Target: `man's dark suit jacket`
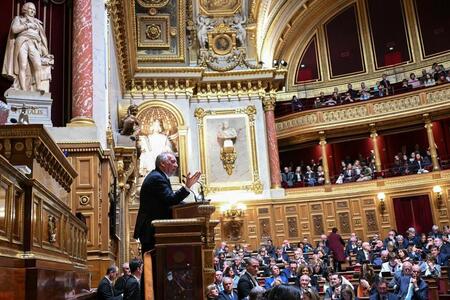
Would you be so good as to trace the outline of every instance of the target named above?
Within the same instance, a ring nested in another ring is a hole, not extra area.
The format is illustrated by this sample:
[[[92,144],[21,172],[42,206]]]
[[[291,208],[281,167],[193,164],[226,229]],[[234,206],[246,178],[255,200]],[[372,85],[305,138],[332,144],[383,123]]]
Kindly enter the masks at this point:
[[[136,278],[134,276],[130,276],[125,285],[125,288],[123,298],[125,300],[141,300],[140,285]]]
[[[103,277],[98,286],[97,291],[97,299],[100,300],[119,300],[123,298],[119,295],[120,296],[115,296],[113,287],[110,283],[106,277]]]
[[[148,248],[143,251],[153,249],[155,244],[154,235],[154,229],[151,223],[153,220],[162,219],[171,219],[170,207],[179,203],[189,195],[189,191],[184,188],[184,187],[175,192],[172,191],[170,181],[161,170],[155,169],[147,175],[141,187],[140,196],[140,205],[136,222],[134,234],[135,239],[139,238],[140,241],[144,248]]]
[[[357,258],[356,256],[357,261],[359,264],[368,263],[372,263],[373,261],[373,257],[372,252],[371,254],[369,250],[368,259],[366,259],[365,254],[363,250],[361,250],[357,252]]]
[[[424,300],[428,299],[428,284],[422,279],[421,278],[418,282],[419,291],[414,291],[412,298],[414,300]],[[407,295],[409,285],[411,280],[409,276],[403,276],[400,278],[399,285],[400,285],[399,290],[397,296],[402,299]]]
[[[114,285],[114,289],[115,295],[118,295],[123,294],[125,287],[126,281],[131,277],[128,275],[124,275],[120,277],[119,277],[116,281]]]
[[[383,299],[388,300],[398,300],[398,297],[392,293],[388,293],[384,296],[385,298]],[[377,291],[376,293],[372,294],[369,299],[370,300],[380,300],[382,299],[378,293]]]
[[[218,300],[238,300],[238,294],[236,292],[232,291],[232,294],[228,294],[224,291],[220,292],[219,295]]]
[[[253,288],[256,286],[250,276],[251,276],[249,273],[245,272],[240,278],[238,282],[238,288],[237,286],[239,300],[243,299],[248,296],[252,288]]]

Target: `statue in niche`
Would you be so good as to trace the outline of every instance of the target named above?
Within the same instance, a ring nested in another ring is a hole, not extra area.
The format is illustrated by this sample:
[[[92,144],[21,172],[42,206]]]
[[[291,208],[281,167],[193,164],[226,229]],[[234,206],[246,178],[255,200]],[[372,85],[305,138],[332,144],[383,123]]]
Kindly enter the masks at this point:
[[[160,120],[155,120],[149,124],[149,134],[146,136],[140,136],[139,140],[141,148],[140,165],[140,174],[144,176],[155,168],[155,162],[157,155],[163,152],[174,152],[170,141],[167,135],[163,133],[163,131]]]
[[[36,13],[36,6],[31,2],[27,2],[22,6],[21,15],[14,18],[11,25],[7,43],[2,71],[2,75],[14,80],[12,87],[13,89],[27,91],[38,91],[44,93],[49,91],[49,83],[51,79],[51,69],[54,63],[54,56],[48,53],[47,39],[44,32],[43,23],[38,19],[34,17]]]
[[[205,16],[199,15],[197,18],[197,35],[199,42],[200,48],[202,49],[206,49],[207,40],[208,38],[208,31],[212,29],[215,24],[215,22],[209,18]]]
[[[237,132],[235,128],[231,127],[230,126],[228,121],[223,121],[220,126],[217,133],[217,139],[221,147],[225,147],[228,145],[232,146],[235,144],[237,137]]]
[[[122,130],[121,130],[120,134],[128,136],[135,135],[139,132],[138,131],[140,124],[139,120],[136,117],[136,116],[138,112],[138,106],[133,104],[128,107],[128,111],[127,116],[123,118],[122,122],[123,122]]]

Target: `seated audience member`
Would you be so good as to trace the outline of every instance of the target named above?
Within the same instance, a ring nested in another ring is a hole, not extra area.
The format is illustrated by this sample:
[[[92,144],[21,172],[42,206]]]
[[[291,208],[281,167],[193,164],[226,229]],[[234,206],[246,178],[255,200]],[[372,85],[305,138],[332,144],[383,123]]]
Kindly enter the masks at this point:
[[[274,257],[277,263],[282,263],[287,264],[289,261],[289,257],[287,253],[283,251],[284,250],[280,247],[279,246],[276,250],[275,256]]]
[[[372,263],[373,260],[372,255],[370,251],[370,244],[367,242],[363,242],[362,245],[362,250],[358,251],[357,256],[357,261],[359,264],[368,263]]]
[[[403,79],[402,82],[402,86],[400,87],[404,90],[409,90],[407,89],[411,88],[407,79]]]
[[[439,72],[439,76],[437,82],[436,80],[436,84],[443,84],[448,82],[447,79],[445,72],[441,72],[440,74]]]
[[[315,290],[311,288],[307,289],[309,290],[304,291],[304,292],[301,299],[304,300],[320,300],[320,298],[319,293]]]
[[[347,85],[348,89],[346,93],[348,93],[352,100],[356,99],[358,95],[358,91],[353,89],[352,87],[352,83],[351,85],[350,83]],[[354,101],[349,101],[352,102]]]
[[[349,92],[346,92],[342,100],[342,104],[349,103],[350,103],[354,102],[355,98],[353,98]]]
[[[426,87],[433,86],[437,83],[435,81],[430,74],[426,74],[425,82],[424,84]]]
[[[292,251],[293,249],[293,248],[290,243],[289,240],[283,240],[282,246],[281,247],[283,252]]]
[[[426,268],[424,273],[424,277],[426,277],[439,278],[441,275],[441,266],[438,264],[436,264],[436,259],[434,256],[430,255],[426,257]]]
[[[282,272],[288,280],[291,278],[297,278],[297,272],[298,264],[295,260],[291,260],[289,263],[289,267],[286,267]]]
[[[128,280],[131,274],[130,271],[129,263],[125,263],[122,265],[122,269],[123,273],[116,281],[114,287],[116,296],[117,295],[123,294],[125,286],[126,281]]]
[[[231,278],[233,282],[233,288],[237,289],[237,285],[239,281],[239,276],[236,274],[234,268],[230,266],[228,266],[224,271],[224,278]]]
[[[383,92],[382,91],[383,87],[379,85],[381,84],[380,83],[378,80],[373,87],[373,96],[376,97],[381,97],[383,96]]]
[[[342,278],[339,274],[335,273],[331,275],[330,282],[330,287],[326,289],[324,298],[325,300],[334,299],[340,299],[340,294],[341,290],[347,285],[342,283]]]
[[[436,263],[437,264],[441,266],[447,266],[448,264],[448,256],[445,254],[440,252],[439,248],[435,246],[431,246],[430,253],[435,259]]]
[[[347,166],[346,170],[344,171],[343,182],[345,183],[354,181],[355,175],[354,170],[352,164],[349,163]]]
[[[344,300],[351,300],[356,299],[355,296],[354,290],[352,286],[344,286],[346,287],[342,287],[341,291],[339,297],[340,295],[339,299]]]
[[[281,273],[279,268],[277,265],[273,265],[271,268],[272,275],[271,276],[271,277],[265,279],[265,283],[264,287],[267,289],[283,284],[287,284],[288,283],[288,279],[286,277],[284,273]]]
[[[411,276],[404,276],[400,277],[399,286],[399,291],[397,296],[402,299],[413,299],[424,300],[428,299],[428,284],[421,277],[421,273],[419,265],[412,265],[412,272]]]
[[[257,286],[258,286],[258,283],[256,279],[256,276],[259,270],[259,261],[255,258],[250,258],[247,263],[245,272],[242,274],[239,280],[237,289],[238,291],[238,295],[239,299],[243,299],[247,297],[252,289]]]
[[[388,285],[391,289],[392,288],[398,292],[398,290],[400,286],[400,281],[402,277],[411,277],[412,271],[412,263],[407,261],[401,265],[401,269],[397,270],[394,274],[393,278],[392,279],[389,283]]]
[[[302,182],[303,180],[303,176],[301,172],[301,167],[299,166],[297,166],[294,173],[294,182]]]
[[[266,298],[264,296],[264,295],[266,291],[263,287],[259,286],[255,287],[250,291],[248,298],[248,300],[266,300]]]
[[[445,243],[443,243],[443,239],[437,238],[435,238],[434,241],[434,245],[438,248],[439,252],[446,256],[446,259],[448,259],[448,257],[450,254],[450,245],[448,241]]]
[[[405,241],[404,242],[405,246],[406,246],[411,243],[417,246],[419,242],[419,236],[417,236],[416,231],[414,227],[411,227],[407,229]]]
[[[219,292],[223,291],[223,272],[221,271],[216,271],[215,274],[214,279],[214,283],[216,286]]]
[[[398,260],[396,254],[391,252],[388,256],[389,260],[387,262],[383,263],[379,274],[380,277],[385,277],[385,273],[386,274],[389,272],[392,277],[397,271],[401,270],[401,265]]]
[[[289,286],[280,285],[275,287],[269,292],[267,300],[296,300],[300,299],[300,291],[296,288]]]
[[[382,80],[380,81],[380,85],[383,86],[385,94],[387,95],[389,94],[389,90],[391,86],[390,82],[387,78],[387,74],[382,74]]]
[[[408,83],[413,89],[421,87],[421,83],[420,80],[417,79],[415,74],[413,73],[411,73],[409,78]]]
[[[227,245],[227,243],[225,242],[221,242],[220,246],[215,250],[215,256],[217,256],[221,253],[224,253],[225,252],[225,248]]]
[[[140,300],[141,298],[140,281],[143,270],[142,265],[143,264],[141,260],[137,259],[134,259],[129,263],[131,275],[127,282],[126,281],[123,297],[124,300]]]
[[[437,225],[433,225],[431,230],[428,234],[429,237],[436,238],[442,238],[442,232],[439,231],[439,227]]]
[[[206,293],[206,299],[209,300],[218,299],[219,293],[219,292],[214,284],[211,284],[207,286]]]
[[[292,111],[295,112],[302,111],[303,107],[303,104],[301,99],[299,99],[295,94],[292,98],[291,103]]]
[[[306,168],[306,171],[304,175],[304,182],[309,186],[314,186],[317,182],[316,177],[315,179],[315,174],[311,167],[311,166],[308,165]]]
[[[427,74],[428,74],[426,70],[424,68],[421,72],[422,74],[420,78],[419,76],[419,80],[421,84],[421,86],[424,86],[427,80]]]
[[[297,248],[294,252],[294,261],[296,261],[298,265],[307,264],[307,260],[305,258],[303,254],[303,248]]]
[[[414,161],[411,164],[411,172],[414,173],[421,174],[430,172],[428,170],[424,169],[425,166],[421,156],[418,152],[417,154],[416,152]]]
[[[376,283],[379,279],[374,270],[372,266],[366,263],[361,266],[359,276],[359,283],[357,289],[356,288],[357,297],[369,297],[372,292],[372,288]]]
[[[290,168],[288,167],[284,167],[284,169],[281,175],[282,181],[284,183],[289,187],[292,187],[294,182],[294,173],[288,169]]]
[[[113,286],[113,282],[114,280],[117,276],[118,271],[116,266],[112,266],[107,269],[107,270],[106,274],[99,283],[97,290],[97,299],[102,300],[116,300],[123,299],[121,294],[117,294],[116,296]]]
[[[371,295],[370,296],[369,300],[396,300],[398,299],[397,296],[389,292],[388,289],[387,283],[385,280],[381,280],[377,283],[376,287],[376,291]]]
[[[317,184],[322,185],[323,185],[325,181],[325,176],[324,178],[325,174],[323,168],[320,164],[317,169],[316,176],[317,180]]]
[[[223,287],[224,287],[223,291],[219,293],[218,299],[221,300],[238,300],[238,296],[236,292],[234,291],[233,286],[233,281],[231,278],[227,277],[226,276],[223,280]]]
[[[359,175],[356,180],[357,182],[364,181],[372,180],[373,173],[371,168],[363,163],[361,172]]]
[[[361,91],[360,89],[359,94],[360,100],[366,100],[370,99],[370,89],[366,87],[365,83],[363,82],[361,82]]]
[[[335,98],[337,97],[333,97],[333,95],[329,96],[331,97],[326,98],[324,102],[323,101],[323,106],[333,106],[339,103],[337,101]]]
[[[303,294],[309,290],[313,289],[313,290],[317,291],[311,284],[311,278],[307,275],[301,275],[299,282],[300,280],[299,286],[301,295],[303,296]]]

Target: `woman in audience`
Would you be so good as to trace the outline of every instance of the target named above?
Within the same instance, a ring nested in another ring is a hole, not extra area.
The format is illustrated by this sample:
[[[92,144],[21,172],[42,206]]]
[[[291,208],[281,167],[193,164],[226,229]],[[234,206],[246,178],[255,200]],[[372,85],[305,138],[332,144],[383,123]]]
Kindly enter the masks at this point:
[[[230,266],[229,266],[224,270],[223,275],[225,277],[230,277],[233,281],[233,288],[236,289],[237,289],[237,285],[240,278],[235,272],[233,268]]]
[[[410,258],[407,250],[405,249],[399,249],[398,252],[398,257],[402,264],[403,263],[407,261],[410,261]]]
[[[346,285],[342,287],[340,293],[340,298],[338,299],[347,300],[351,300],[355,299],[355,295],[352,286]]]
[[[426,271],[425,269],[424,275],[425,277],[440,278],[441,276],[441,266],[437,264],[436,263],[436,258],[431,255],[428,255],[426,261]]]
[[[268,300],[296,300],[301,299],[300,290],[296,288],[289,286],[280,285],[275,287],[269,292],[268,296]]]
[[[207,286],[206,295],[207,300],[218,299],[219,293],[219,292],[215,284],[211,284]]]
[[[423,161],[421,156],[419,153],[415,153],[415,157],[412,163],[411,164],[411,169],[412,173],[422,174],[424,173],[428,173],[429,171],[424,168],[426,166]]]
[[[361,90],[359,92],[360,100],[366,100],[370,99],[370,91],[366,86],[364,82],[361,82]]]
[[[413,73],[410,74],[410,80],[409,78],[408,83],[413,89],[421,87],[421,82],[417,79],[415,74]]]
[[[426,87],[433,86],[437,83],[435,81],[430,74],[426,74],[425,82],[424,84]]]
[[[324,184],[325,180],[324,173],[322,165],[319,165],[317,169],[317,184],[322,185]]]
[[[315,173],[314,172],[309,165],[306,167],[306,171],[304,175],[304,179],[305,183],[309,186],[313,186],[315,185],[317,181],[315,177]]]
[[[445,72],[441,72],[440,74],[439,72],[439,76],[437,82],[436,80],[436,84],[443,84],[448,82],[446,76]]]
[[[279,285],[286,284],[288,283],[288,279],[286,277],[284,273],[281,273],[279,268],[277,265],[273,265],[271,268],[272,276],[265,279],[265,289],[269,289]]]

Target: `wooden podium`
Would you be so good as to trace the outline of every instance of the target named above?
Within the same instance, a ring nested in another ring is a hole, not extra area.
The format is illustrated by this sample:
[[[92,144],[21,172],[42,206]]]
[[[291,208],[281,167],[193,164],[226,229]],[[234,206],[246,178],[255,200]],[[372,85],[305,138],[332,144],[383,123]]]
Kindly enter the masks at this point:
[[[154,281],[156,288],[155,299],[160,300],[184,299],[195,300],[204,300],[206,287],[213,282],[214,274],[213,262],[214,242],[214,228],[220,221],[210,220],[211,214],[215,211],[215,207],[206,203],[190,203],[188,204],[173,206],[172,211],[173,219],[167,220],[155,220],[152,223],[155,228],[156,252],[156,260],[153,265],[156,269]]]

